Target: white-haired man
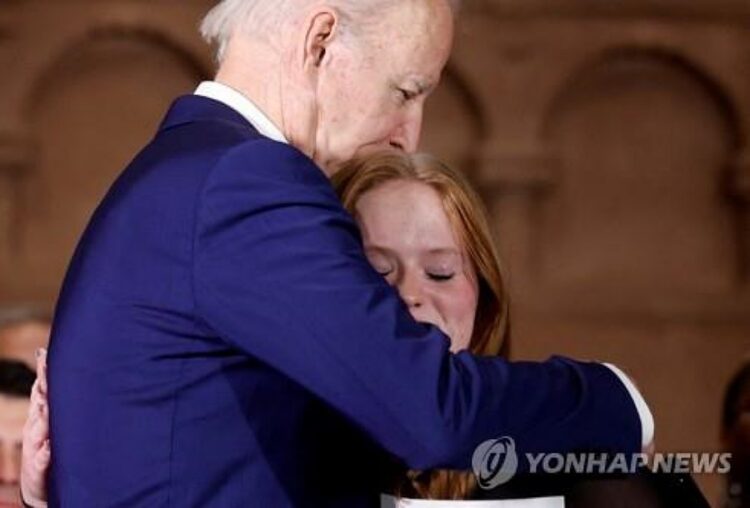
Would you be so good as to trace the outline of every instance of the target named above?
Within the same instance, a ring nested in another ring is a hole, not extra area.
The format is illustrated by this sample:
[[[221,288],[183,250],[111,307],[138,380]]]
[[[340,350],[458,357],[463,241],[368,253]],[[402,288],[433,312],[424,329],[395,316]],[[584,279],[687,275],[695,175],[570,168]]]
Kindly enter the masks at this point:
[[[448,339],[437,329],[415,323],[396,294],[366,262],[354,222],[341,207],[325,176],[350,157],[383,148],[412,151],[417,147],[424,100],[437,83],[451,46],[455,5],[445,0],[224,0],[207,16],[202,29],[207,38],[218,43],[220,64],[216,79],[174,103],[156,136],[119,178],[95,213],[71,264],[58,305],[49,359],[52,442],[51,503],[69,506],[375,506],[379,474],[391,471],[391,456],[410,468],[468,468],[475,446],[493,437],[512,436],[519,451],[590,449],[635,452],[650,439],[647,410],[638,410],[632,387],[609,367],[558,358],[545,363],[517,364],[449,352]]]
[[[255,122],[262,133],[274,140],[288,142],[310,157],[327,172],[334,171],[337,164],[367,150],[393,147],[414,152],[417,147],[425,98],[437,84],[451,48],[453,25],[452,9],[457,7],[457,1],[335,0],[323,3],[306,0],[228,0],[218,5],[201,24],[204,37],[216,44],[220,66],[214,83],[204,84],[196,93],[226,100],[224,93],[239,92],[264,113]]]

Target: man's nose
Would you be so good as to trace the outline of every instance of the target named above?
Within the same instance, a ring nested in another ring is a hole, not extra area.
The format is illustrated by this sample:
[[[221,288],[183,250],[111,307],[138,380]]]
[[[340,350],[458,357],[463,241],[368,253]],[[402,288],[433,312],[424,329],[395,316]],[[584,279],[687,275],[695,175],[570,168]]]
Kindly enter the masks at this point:
[[[20,452],[13,446],[7,443],[0,443],[0,484],[18,484],[20,475]]]
[[[420,101],[413,106],[407,113],[403,121],[395,132],[390,143],[392,147],[402,150],[407,153],[413,153],[418,150],[421,133],[423,117],[423,103]]]

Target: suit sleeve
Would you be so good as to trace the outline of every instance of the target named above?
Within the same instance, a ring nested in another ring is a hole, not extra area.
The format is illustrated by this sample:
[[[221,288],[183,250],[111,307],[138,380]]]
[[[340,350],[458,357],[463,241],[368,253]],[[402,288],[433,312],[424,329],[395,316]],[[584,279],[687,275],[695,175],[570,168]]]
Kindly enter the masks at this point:
[[[371,268],[363,254],[357,225],[341,206],[323,173],[307,158],[290,146],[258,139],[235,148],[218,161],[204,187],[197,212],[193,268],[195,302],[198,316],[219,336],[247,354],[274,367],[335,408],[410,467],[424,469],[436,467],[469,468],[474,448],[485,440],[510,435],[521,452],[593,450],[631,452],[640,451],[640,421],[632,400],[615,374],[604,366],[556,357],[542,363],[508,361],[463,353],[450,354],[448,338],[435,328],[415,322],[393,289]]]

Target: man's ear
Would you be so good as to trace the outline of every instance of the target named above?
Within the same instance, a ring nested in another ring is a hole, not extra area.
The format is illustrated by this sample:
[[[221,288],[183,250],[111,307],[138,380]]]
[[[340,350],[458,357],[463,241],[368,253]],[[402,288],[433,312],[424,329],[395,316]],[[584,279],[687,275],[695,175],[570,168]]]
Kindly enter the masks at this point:
[[[333,10],[328,8],[318,10],[308,19],[305,39],[304,52],[304,66],[307,71],[321,66],[327,54],[328,48],[335,35],[339,23],[338,14]]]

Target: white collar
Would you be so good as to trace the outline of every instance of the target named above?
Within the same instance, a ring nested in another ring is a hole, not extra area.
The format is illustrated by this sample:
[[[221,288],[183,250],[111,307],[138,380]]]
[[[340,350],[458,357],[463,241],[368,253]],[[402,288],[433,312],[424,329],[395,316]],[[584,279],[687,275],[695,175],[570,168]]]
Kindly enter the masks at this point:
[[[241,115],[262,135],[278,142],[289,144],[287,140],[279,128],[247,97],[238,91],[224,84],[214,81],[204,81],[199,85],[194,94],[212,99],[222,103],[233,109]]]

